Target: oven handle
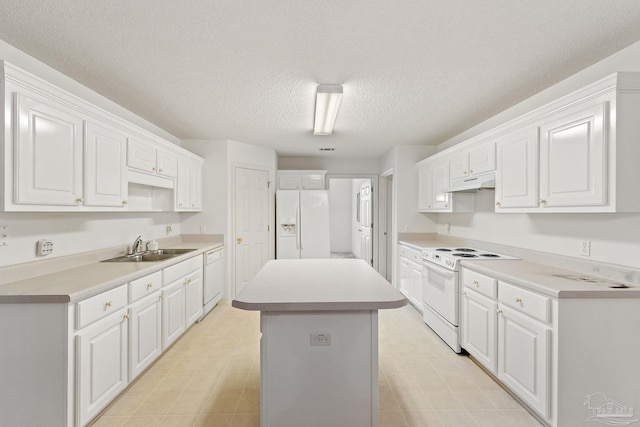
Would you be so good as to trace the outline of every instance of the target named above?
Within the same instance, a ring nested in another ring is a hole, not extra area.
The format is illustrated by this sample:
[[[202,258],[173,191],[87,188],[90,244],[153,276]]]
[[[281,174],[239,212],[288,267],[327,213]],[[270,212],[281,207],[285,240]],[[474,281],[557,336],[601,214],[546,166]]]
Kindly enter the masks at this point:
[[[445,268],[424,259],[422,261],[422,267],[425,269],[430,270],[428,269],[433,270],[438,273],[444,276],[454,277],[456,273],[455,271],[448,269]]]

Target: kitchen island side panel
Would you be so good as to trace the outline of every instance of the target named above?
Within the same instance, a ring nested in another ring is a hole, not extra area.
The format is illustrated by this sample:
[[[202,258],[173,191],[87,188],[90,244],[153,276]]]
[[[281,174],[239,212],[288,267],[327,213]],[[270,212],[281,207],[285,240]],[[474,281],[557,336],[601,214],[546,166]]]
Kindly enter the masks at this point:
[[[261,427],[327,427],[378,426],[378,310],[344,312],[261,312],[261,328],[263,335],[261,341]],[[312,345],[312,333],[329,335],[328,345]]]
[[[13,426],[70,426],[73,422],[70,404],[72,376],[68,360],[70,348],[68,333],[68,304],[44,304],[0,304],[0,385],[0,425]]]

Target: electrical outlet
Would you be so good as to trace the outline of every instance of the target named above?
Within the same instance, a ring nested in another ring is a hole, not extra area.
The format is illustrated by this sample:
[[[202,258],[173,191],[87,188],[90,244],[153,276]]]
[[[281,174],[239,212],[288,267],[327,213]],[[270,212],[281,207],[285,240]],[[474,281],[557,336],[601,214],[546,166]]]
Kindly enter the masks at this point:
[[[310,336],[310,342],[311,346],[331,346],[331,335],[327,333],[311,333]]]
[[[45,239],[44,239],[37,241],[37,255],[40,256],[45,256],[51,254],[53,251],[53,242],[49,240]]]
[[[586,240],[588,241],[580,241],[579,254],[579,255],[588,257],[590,256],[591,242],[591,241]]]
[[[206,226],[204,225],[200,225],[200,234],[206,234]]]
[[[0,246],[8,246],[9,244],[9,226],[5,225],[0,225]]]

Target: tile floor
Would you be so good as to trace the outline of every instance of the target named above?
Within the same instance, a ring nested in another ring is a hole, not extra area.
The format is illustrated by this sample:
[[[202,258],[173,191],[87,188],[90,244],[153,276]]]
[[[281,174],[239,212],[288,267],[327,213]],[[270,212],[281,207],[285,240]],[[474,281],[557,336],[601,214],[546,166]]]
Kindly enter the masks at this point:
[[[237,310],[223,301],[202,323],[196,324],[135,383],[118,398],[94,423],[94,427],[117,426],[156,426],[259,427],[259,313]],[[394,310],[381,310],[379,317],[379,349],[380,427],[507,427],[541,426],[538,422],[468,358],[454,354],[423,322],[420,315],[412,306]]]

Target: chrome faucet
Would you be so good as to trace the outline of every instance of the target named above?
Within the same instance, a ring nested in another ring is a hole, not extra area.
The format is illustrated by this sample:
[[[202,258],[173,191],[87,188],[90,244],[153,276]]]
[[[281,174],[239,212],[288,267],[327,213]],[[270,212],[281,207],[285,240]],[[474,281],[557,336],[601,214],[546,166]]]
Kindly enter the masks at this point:
[[[141,238],[141,236],[138,236],[134,242],[131,249],[132,250],[131,255],[137,254],[143,252],[143,242]]]

